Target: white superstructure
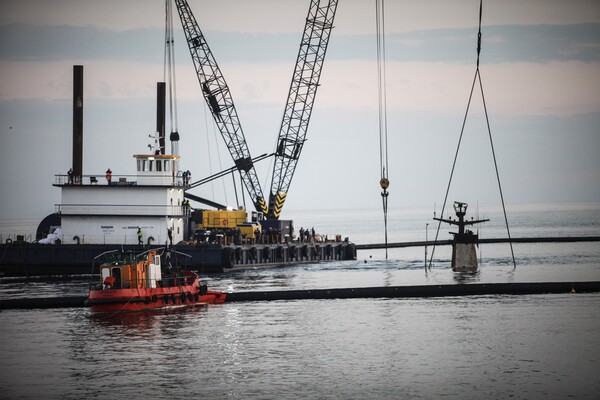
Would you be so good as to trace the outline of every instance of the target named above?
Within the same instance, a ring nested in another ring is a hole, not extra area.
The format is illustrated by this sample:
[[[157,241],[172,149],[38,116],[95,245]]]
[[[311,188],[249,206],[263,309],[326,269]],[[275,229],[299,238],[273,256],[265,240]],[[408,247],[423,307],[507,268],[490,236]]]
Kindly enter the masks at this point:
[[[176,155],[133,155],[136,161],[137,175],[116,175],[107,173],[100,175],[87,175],[77,178],[67,175],[57,175],[55,185],[62,188],[62,202],[57,207],[57,212],[61,215],[62,235],[62,243],[113,244],[137,244],[139,240],[139,230],[141,230],[141,241],[145,244],[164,244],[170,240],[168,231],[170,228],[173,245],[185,239],[187,222],[190,214],[189,207],[184,206],[184,188],[186,183],[178,166],[180,157]]]

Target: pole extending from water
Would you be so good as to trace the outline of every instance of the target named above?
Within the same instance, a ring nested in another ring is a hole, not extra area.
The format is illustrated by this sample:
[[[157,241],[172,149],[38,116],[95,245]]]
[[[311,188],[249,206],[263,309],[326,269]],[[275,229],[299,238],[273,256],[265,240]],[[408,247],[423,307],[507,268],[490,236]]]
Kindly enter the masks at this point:
[[[425,254],[424,259],[424,263],[425,271],[427,271],[427,253],[428,249],[427,245],[428,241],[428,227],[429,223],[426,223],[426,237],[424,249]]]

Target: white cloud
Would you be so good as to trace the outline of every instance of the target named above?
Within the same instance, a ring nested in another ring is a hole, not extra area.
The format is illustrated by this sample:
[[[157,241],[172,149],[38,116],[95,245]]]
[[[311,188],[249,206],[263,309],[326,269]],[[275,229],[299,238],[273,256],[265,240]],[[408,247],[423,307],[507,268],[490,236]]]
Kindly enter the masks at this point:
[[[600,65],[573,61],[542,64],[524,63],[482,64],[480,68],[489,113],[523,115],[567,115],[600,111],[600,79]],[[388,110],[427,111],[434,113],[460,113],[465,109],[475,70],[474,65],[441,63],[409,62],[387,62],[387,77]],[[162,79],[162,66],[126,61],[92,61],[84,64],[85,98],[110,99],[155,99],[155,82]],[[376,66],[374,62],[351,60],[325,62],[316,107],[324,108],[377,110]],[[0,63],[4,78],[0,83],[0,100],[32,99],[55,100],[70,100],[72,93],[72,61],[46,62],[43,66],[34,62],[5,62]],[[222,67],[240,113],[245,111],[238,106],[243,103],[249,104],[248,108],[265,107],[283,110],[291,77],[293,64],[225,63]],[[178,98],[182,101],[191,100],[203,101],[196,75],[191,63],[178,65]],[[481,99],[476,97],[472,105],[480,108]]]

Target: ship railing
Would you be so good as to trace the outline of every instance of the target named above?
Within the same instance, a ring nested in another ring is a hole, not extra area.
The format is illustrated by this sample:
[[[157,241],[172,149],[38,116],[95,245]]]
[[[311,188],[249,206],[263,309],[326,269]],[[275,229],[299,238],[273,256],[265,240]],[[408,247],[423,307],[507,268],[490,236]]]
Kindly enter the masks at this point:
[[[155,282],[155,287],[174,287],[178,286],[191,285],[194,280],[189,277],[179,276],[174,278],[173,277],[165,278],[163,277],[160,281],[151,280]],[[151,287],[152,281],[145,278],[143,279],[137,279],[123,280],[120,285],[112,288],[134,288],[138,287],[145,288]]]
[[[96,204],[55,204],[55,212],[59,214],[68,215],[124,215],[153,216],[160,215],[178,217],[183,217],[191,215],[191,209],[189,206],[177,205],[130,205],[122,204],[118,205]]]
[[[64,233],[58,236],[59,241],[55,242],[57,244],[99,244],[136,245],[140,243],[137,234],[138,226],[123,227],[124,233],[115,232],[115,227],[111,225],[100,226],[102,230],[105,230],[110,233],[97,235],[78,233],[65,235]],[[142,230],[143,234],[142,241],[144,245],[157,245],[167,243],[168,238],[165,234],[164,236],[153,233],[149,233]]]
[[[83,175],[79,176],[64,174],[57,174],[55,178],[54,184],[60,186],[76,185],[83,186],[97,185],[112,186],[133,186],[137,185],[172,186],[183,187],[184,183],[182,176],[160,175],[145,175],[141,176],[137,175],[116,175],[112,174],[109,181],[105,174],[91,175]]]
[[[191,278],[182,276],[179,276],[175,277],[163,277],[160,284],[163,287],[170,287],[177,286],[190,285],[194,282]]]
[[[34,235],[30,233],[24,234],[26,233],[0,233],[0,243],[6,243],[8,244],[14,242],[31,242],[32,239]]]

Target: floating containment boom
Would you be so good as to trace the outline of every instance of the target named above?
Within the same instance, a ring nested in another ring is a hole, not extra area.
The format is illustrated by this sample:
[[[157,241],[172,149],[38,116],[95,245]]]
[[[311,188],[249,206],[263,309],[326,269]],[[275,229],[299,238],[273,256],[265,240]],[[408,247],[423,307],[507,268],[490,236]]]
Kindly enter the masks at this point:
[[[521,295],[600,292],[600,281],[592,281],[588,282],[554,282],[510,283],[463,284],[404,286],[321,289],[284,290],[280,291],[259,291],[226,293],[226,302],[295,300],[326,299],[377,298],[417,298],[463,296],[500,295]],[[42,298],[31,298],[0,300],[0,310],[13,309],[69,308],[86,306],[86,296],[66,296],[64,297]]]

